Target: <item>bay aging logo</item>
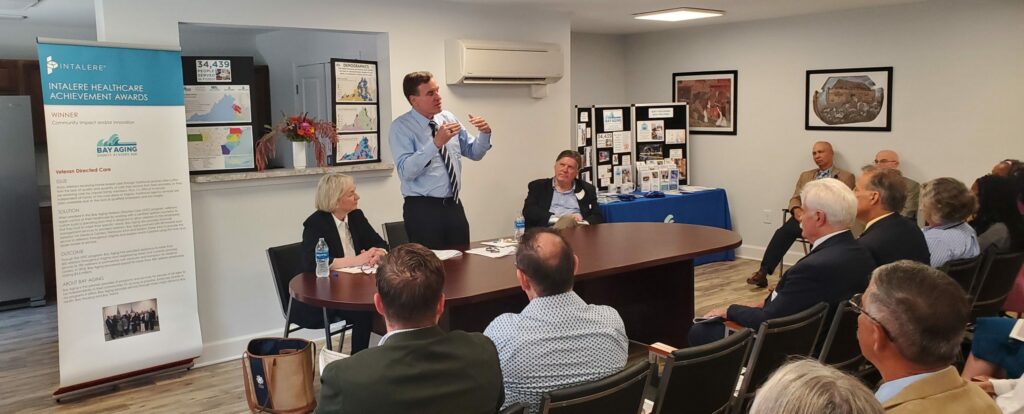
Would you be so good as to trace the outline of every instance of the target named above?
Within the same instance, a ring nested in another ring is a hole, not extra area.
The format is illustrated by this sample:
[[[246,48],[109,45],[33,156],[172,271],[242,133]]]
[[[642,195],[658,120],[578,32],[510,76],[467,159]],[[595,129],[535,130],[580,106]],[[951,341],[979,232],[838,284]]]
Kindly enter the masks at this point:
[[[106,139],[101,139],[97,142],[96,149],[96,153],[101,156],[114,156],[137,155],[138,151],[138,146],[136,142],[122,141],[117,133],[115,133]]]

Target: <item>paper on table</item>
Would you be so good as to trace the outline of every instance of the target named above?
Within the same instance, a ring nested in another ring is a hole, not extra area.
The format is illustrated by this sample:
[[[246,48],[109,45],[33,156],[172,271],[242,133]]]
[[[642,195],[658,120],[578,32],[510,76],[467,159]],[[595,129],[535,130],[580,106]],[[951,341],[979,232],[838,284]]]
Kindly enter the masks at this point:
[[[481,244],[489,246],[498,247],[503,247],[516,246],[517,244],[514,239],[509,239],[503,238],[498,240],[483,242]]]
[[[714,189],[716,188],[709,187],[697,186],[685,185],[681,185],[679,189],[682,192],[694,192],[705,191]]]
[[[498,258],[514,254],[516,251],[516,246],[511,246],[509,247],[481,247],[473,249],[467,250],[466,253],[480,255],[492,258]]]
[[[462,252],[455,250],[432,250],[437,257],[442,261],[461,256]]]
[[[361,273],[368,274],[375,274],[377,270],[377,265],[370,267],[356,266],[344,267],[337,270],[347,273],[353,273],[357,274]]]

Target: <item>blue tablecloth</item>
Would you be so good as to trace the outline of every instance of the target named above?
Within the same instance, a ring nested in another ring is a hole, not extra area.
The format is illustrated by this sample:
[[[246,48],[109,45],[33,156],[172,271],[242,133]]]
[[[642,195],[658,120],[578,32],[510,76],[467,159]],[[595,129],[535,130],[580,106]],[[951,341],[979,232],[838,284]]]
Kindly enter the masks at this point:
[[[663,198],[638,198],[634,201],[601,204],[600,208],[606,222],[671,222],[711,226],[731,230],[731,221],[727,197],[724,188],[676,195],[667,195]],[[701,256],[695,259],[694,265],[734,259],[736,253],[732,250]]]

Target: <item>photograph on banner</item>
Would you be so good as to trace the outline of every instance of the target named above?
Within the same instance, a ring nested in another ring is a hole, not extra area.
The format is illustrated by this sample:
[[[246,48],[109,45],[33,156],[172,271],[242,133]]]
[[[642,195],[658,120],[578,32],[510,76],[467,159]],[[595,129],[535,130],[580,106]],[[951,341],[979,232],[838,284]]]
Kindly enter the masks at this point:
[[[206,83],[213,82],[223,82],[228,83],[232,82],[232,67],[230,59],[199,59],[195,61],[196,69],[196,78],[197,82],[202,82]]]
[[[621,131],[613,133],[613,152],[618,153],[624,153],[632,151],[632,139],[631,135],[629,131]]]
[[[622,131],[624,126],[623,109],[604,109],[599,111],[601,111],[603,115],[603,127],[604,131],[609,132]]]
[[[160,331],[159,316],[157,308],[157,299],[150,299],[104,307],[102,311],[105,340],[109,341],[143,334],[156,332]]]
[[[356,162],[377,160],[379,156],[377,145],[378,141],[378,134],[365,134],[345,135],[339,134],[336,153],[336,164],[343,164]]]
[[[637,121],[636,126],[637,142],[661,142],[665,141],[664,121],[660,120],[655,120],[653,121]]]
[[[222,126],[190,127],[186,128],[189,165],[191,171],[246,169],[255,168],[253,128],[247,124],[238,126]]]
[[[736,118],[738,73],[736,70],[692,72],[673,73],[673,102],[685,102],[689,104],[689,122],[692,133],[727,135],[736,135]]]
[[[335,102],[377,102],[378,98],[377,81],[377,64],[372,62],[350,61],[331,59],[334,66],[335,96]]]
[[[687,130],[683,129],[667,129],[665,135],[665,144],[686,144],[686,136]]]
[[[186,123],[192,124],[252,123],[252,117],[249,85],[185,85],[184,91],[186,118]]]
[[[663,158],[663,143],[637,143],[637,161],[644,161],[659,160]]]
[[[373,132],[377,131],[378,119],[377,105],[335,105],[335,125],[339,133],[369,132]]]
[[[597,133],[597,142],[596,146],[599,148],[609,148],[613,147],[613,136],[614,134],[610,132],[604,133]]]

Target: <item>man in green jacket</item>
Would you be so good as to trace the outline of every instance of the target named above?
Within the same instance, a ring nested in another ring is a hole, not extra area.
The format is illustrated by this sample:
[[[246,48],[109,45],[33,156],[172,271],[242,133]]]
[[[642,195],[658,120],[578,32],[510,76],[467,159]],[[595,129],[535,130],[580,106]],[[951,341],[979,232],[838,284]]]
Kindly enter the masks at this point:
[[[468,333],[460,331],[445,332],[436,325],[444,310],[444,270],[441,262],[433,252],[418,244],[410,243],[395,248],[382,259],[376,275],[377,292],[374,296],[376,310],[384,317],[388,333],[381,340],[379,345],[327,365],[322,374],[319,402],[316,413],[484,413],[493,414],[501,407],[504,397],[501,371],[495,345],[481,333]]]

